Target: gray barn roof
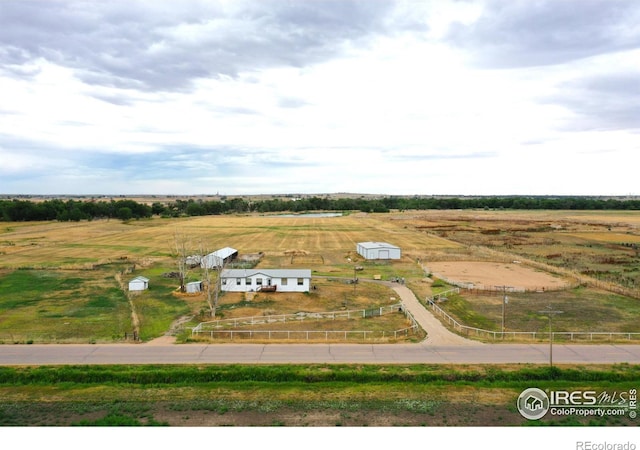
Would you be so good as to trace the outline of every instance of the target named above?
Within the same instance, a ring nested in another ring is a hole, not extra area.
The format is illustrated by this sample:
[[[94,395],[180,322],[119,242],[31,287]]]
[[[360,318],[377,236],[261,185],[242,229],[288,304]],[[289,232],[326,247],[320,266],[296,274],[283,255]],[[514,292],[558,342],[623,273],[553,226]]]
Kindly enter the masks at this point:
[[[385,242],[360,242],[357,244],[363,247],[363,248],[370,249],[391,248],[395,249],[399,249],[400,248],[396,246]]]
[[[276,278],[311,278],[311,269],[227,269],[222,272],[221,276],[228,278],[245,278],[257,275],[264,275],[265,277]]]

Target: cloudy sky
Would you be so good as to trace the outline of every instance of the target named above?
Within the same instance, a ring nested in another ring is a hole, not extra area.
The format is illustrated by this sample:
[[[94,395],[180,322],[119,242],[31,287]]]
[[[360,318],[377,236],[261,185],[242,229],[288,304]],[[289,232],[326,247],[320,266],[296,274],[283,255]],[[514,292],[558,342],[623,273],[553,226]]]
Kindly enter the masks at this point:
[[[640,2],[633,0],[506,0],[500,1],[282,0],[160,1],[0,0],[0,194],[187,194],[335,193],[498,195],[640,195]]]

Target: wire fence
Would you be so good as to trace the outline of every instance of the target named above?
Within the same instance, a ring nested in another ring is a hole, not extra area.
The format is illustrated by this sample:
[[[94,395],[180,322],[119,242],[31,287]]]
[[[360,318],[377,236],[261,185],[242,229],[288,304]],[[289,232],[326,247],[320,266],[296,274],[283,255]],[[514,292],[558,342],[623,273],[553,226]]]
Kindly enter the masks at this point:
[[[510,331],[498,331],[486,330],[474,327],[470,327],[462,324],[452,317],[436,304],[439,296],[444,296],[448,293],[453,292],[459,292],[458,288],[441,293],[435,297],[431,297],[426,299],[427,306],[437,315],[441,317],[443,321],[460,334],[469,337],[475,337],[496,340],[520,340],[524,339],[537,340],[550,339],[564,341],[585,341],[589,342],[598,341],[633,341],[640,340],[640,332],[612,332],[590,331],[565,331],[551,332],[551,337],[549,332],[541,331],[524,332]]]

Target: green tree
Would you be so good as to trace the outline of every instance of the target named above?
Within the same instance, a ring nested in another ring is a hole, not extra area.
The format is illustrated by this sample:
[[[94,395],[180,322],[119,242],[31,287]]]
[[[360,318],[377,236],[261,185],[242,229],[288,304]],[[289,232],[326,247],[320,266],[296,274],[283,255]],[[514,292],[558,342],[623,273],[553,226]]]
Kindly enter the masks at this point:
[[[133,216],[133,214],[131,208],[127,207],[122,207],[117,210],[117,218],[121,220],[130,220]]]

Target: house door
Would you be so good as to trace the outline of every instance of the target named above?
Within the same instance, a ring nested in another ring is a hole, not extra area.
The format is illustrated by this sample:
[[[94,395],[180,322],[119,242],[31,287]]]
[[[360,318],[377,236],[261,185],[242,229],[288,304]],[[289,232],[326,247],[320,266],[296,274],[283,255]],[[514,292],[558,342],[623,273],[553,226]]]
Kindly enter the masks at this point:
[[[268,278],[267,281],[267,285],[270,286],[272,285],[272,279]]]

